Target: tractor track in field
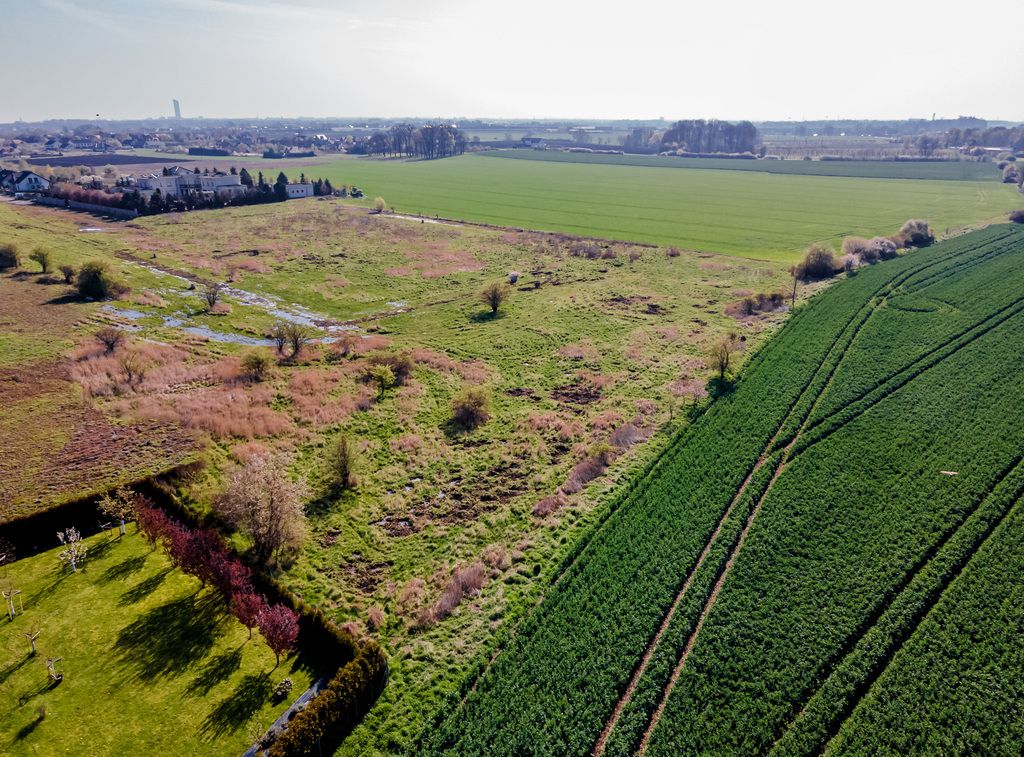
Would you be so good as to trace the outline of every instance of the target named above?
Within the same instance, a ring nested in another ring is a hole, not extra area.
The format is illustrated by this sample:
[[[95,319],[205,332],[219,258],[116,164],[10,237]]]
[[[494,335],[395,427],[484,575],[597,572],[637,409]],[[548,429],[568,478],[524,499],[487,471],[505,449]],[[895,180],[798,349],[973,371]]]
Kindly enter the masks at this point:
[[[792,420],[819,376],[820,366],[811,375],[781,420],[772,437],[765,445],[753,466],[733,496],[706,542],[694,565],[689,571],[654,636],[648,644],[623,693],[619,698],[592,750],[595,756],[603,753],[623,711],[631,700],[636,688],[689,589],[698,571],[702,568],[728,520],[741,500],[754,476],[770,458],[775,446],[788,424]],[[830,370],[823,386],[804,418],[804,424],[810,416],[842,361],[844,355],[880,303],[873,304],[876,297],[891,290],[899,275],[879,286],[863,306],[854,313],[840,331],[826,353],[822,366],[828,365],[828,359],[838,347],[843,351],[834,367]],[[731,553],[724,570],[711,593],[715,598],[726,575],[745,536],[752,518],[784,466],[784,457],[764,493],[756,505]],[[702,613],[692,639],[703,623],[705,612]],[[795,436],[786,447],[787,451],[795,441]],[[684,655],[688,655],[689,642]],[[848,333],[852,324],[854,330]]]
[[[826,685],[831,677],[856,650],[868,634],[898,602],[919,575],[937,560],[942,558],[942,552],[954,538],[968,528],[976,515],[984,509],[993,492],[1021,467],[1024,457],[1017,456],[1001,473],[978,502],[957,525],[947,530],[905,574],[891,596],[883,601],[837,651],[833,656],[822,665],[814,679],[818,683],[801,694],[795,705],[800,707],[781,728],[770,750],[776,749],[789,731],[804,718],[811,702]],[[853,696],[829,722],[825,739],[818,746],[822,749],[835,735],[898,651],[915,632],[927,615],[1017,505],[1024,494],[1024,484],[1018,484],[1000,511],[975,537],[966,547],[963,555],[955,559],[939,580],[938,585],[928,592],[928,597],[923,606],[896,632],[876,665],[872,666],[870,673],[857,688]]]
[[[877,289],[869,298],[865,306],[853,316],[852,323],[865,307],[867,312],[853,330],[839,358],[829,371],[824,383],[806,412],[797,430],[786,443],[774,474],[749,515],[736,542],[731,549],[725,565],[718,577],[687,640],[685,647],[665,687],[643,733],[638,750],[640,754],[644,753],[682,671],[724,584],[744,544],[750,529],[775,484],[791,460],[792,450],[807,429],[809,421],[822,398],[827,392],[847,353],[875,312],[883,307],[888,297],[908,280],[930,267],[945,262],[944,258],[938,261],[930,261],[919,268],[894,277]],[[778,431],[763,454],[764,459],[773,451],[777,438],[793,415],[792,408],[784,418]],[[849,327],[849,321],[827,354],[822,365],[827,365],[829,357]],[[602,750],[615,726],[607,725],[599,744]],[[817,370],[794,404],[794,409],[818,376]],[[620,701],[614,714],[617,719],[626,703]],[[655,646],[665,631],[663,627],[653,642]],[[640,676],[635,674],[630,687],[635,688]],[[644,653],[647,662],[653,654],[653,650]],[[673,611],[681,598],[677,597]],[[710,545],[706,545],[705,550],[710,552]],[[630,697],[633,689],[627,689]],[[594,754],[600,754],[595,746]],[[764,460],[759,460],[758,469]],[[749,483],[750,477],[743,484]]]

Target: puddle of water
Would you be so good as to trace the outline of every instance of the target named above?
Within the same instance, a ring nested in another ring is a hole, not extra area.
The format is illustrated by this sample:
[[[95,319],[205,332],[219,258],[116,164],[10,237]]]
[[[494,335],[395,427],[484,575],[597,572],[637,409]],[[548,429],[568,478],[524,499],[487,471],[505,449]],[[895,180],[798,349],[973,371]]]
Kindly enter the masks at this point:
[[[149,314],[139,311],[127,308],[123,308],[108,304],[104,304],[100,309],[107,312],[133,320],[139,320],[148,317]]]
[[[79,232],[84,233],[89,233],[104,232],[107,230],[99,227],[83,227],[79,229]]]
[[[190,334],[203,337],[216,342],[237,344],[251,346],[273,346],[277,343],[273,339],[253,337],[217,331],[205,325],[186,325],[186,321],[181,318],[170,316],[163,316],[164,326],[172,328],[176,328]]]
[[[408,303],[409,302],[402,300],[396,301],[388,301],[387,305],[393,308],[403,308],[407,307]]]

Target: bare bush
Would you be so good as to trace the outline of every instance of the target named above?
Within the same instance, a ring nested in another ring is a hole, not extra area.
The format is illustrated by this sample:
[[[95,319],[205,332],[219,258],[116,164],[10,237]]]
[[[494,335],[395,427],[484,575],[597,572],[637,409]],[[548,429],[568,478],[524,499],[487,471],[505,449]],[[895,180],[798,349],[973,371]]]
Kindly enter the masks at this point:
[[[931,245],[935,240],[935,236],[927,221],[920,219],[910,219],[904,223],[897,235],[893,240],[899,245],[905,247],[909,246],[918,247],[923,247]]]
[[[77,272],[73,265],[64,264],[59,267],[65,284],[71,284],[74,282]]]
[[[878,236],[880,237],[874,237],[871,241],[869,250],[875,254],[879,260],[888,260],[897,256],[898,252],[898,247],[894,241],[886,237]]]
[[[854,236],[847,236],[842,243],[842,251],[843,255],[848,255],[860,258],[870,246],[871,243],[865,238]]]
[[[678,248],[674,247],[669,247],[666,251],[666,256],[669,258],[675,258],[680,256],[681,252]]]
[[[100,300],[122,295],[129,291],[127,286],[113,277],[107,263],[103,261],[90,261],[83,264],[77,275],[76,285],[80,296],[86,299]]]
[[[478,561],[469,565],[456,568],[444,591],[432,608],[432,617],[436,622],[448,617],[461,602],[464,597],[479,593],[484,583],[486,572],[482,562]]]
[[[353,489],[357,486],[358,448],[356,442],[346,434],[342,434],[332,447],[328,461],[331,478],[337,487],[344,490]]]
[[[491,314],[496,314],[501,306],[506,302],[510,295],[511,291],[507,285],[503,282],[493,282],[489,284],[480,292],[479,299],[490,308]]]
[[[1009,222],[1024,224],[1024,209],[1013,210],[1009,215]]]
[[[540,499],[535,505],[532,512],[536,517],[544,517],[559,510],[569,502],[568,498],[561,492],[557,492],[554,494]]]
[[[207,305],[207,312],[213,312],[220,300],[223,288],[221,284],[215,284],[208,285],[203,294],[203,297]]]
[[[120,329],[113,326],[104,326],[95,332],[94,336],[104,347],[107,354],[112,354],[117,348],[125,343],[127,337],[125,332]]]

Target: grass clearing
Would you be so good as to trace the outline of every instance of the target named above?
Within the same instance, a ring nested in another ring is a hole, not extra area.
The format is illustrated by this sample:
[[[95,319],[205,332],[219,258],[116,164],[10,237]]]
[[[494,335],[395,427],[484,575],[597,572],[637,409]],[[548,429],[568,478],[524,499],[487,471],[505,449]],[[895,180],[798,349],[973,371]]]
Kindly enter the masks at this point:
[[[56,549],[13,563],[0,573],[0,584],[20,589],[24,610],[11,621],[5,612],[0,621],[0,751],[28,755],[121,755],[136,752],[175,754],[241,754],[251,743],[250,731],[269,726],[288,704],[271,702],[272,687],[288,675],[295,685],[289,703],[312,683],[313,673],[295,658],[285,659],[275,671],[275,656],[257,634],[249,642],[247,629],[229,615],[211,589],[199,592],[199,582],[174,569],[160,551],[152,551],[141,537],[131,533],[122,540],[105,532],[87,540],[89,551],[84,566],[75,574],[60,568]],[[65,680],[51,688],[45,662],[47,657],[60,657]],[[29,656],[30,646],[23,633],[39,630],[37,656]]]
[[[399,212],[658,244],[786,263],[796,262],[806,246],[816,241],[837,245],[845,235],[893,234],[908,217],[926,218],[938,232],[986,222],[1020,205],[1020,196],[1013,187],[990,181],[898,181],[885,179],[787,175],[749,171],[684,169],[658,170],[643,166],[572,163],[468,155],[439,161],[340,159],[315,170],[336,184],[355,184],[370,198],[380,195]]]

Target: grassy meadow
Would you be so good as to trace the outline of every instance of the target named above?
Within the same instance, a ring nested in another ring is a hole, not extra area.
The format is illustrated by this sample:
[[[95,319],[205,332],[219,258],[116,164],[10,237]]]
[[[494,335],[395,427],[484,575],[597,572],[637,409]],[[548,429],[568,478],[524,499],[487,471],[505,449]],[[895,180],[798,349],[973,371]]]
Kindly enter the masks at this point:
[[[343,158],[308,170],[308,175],[329,177],[333,183],[358,185],[370,199],[380,195],[398,212],[665,245],[791,264],[811,242],[839,243],[844,235],[892,234],[910,217],[925,218],[939,231],[977,224],[999,217],[1022,203],[1016,188],[993,181],[898,181],[889,179],[771,174],[759,171],[678,169],[668,171],[642,166],[512,159],[482,155],[469,155],[438,161],[411,161]]]
[[[27,303],[10,315],[10,330],[28,347],[8,367],[25,380],[41,361],[62,369],[60,389],[110,424],[155,424],[180,430],[206,450],[208,472],[183,492],[196,507],[206,508],[228,468],[257,451],[281,451],[310,485],[308,546],[280,579],[338,621],[382,639],[391,656],[391,680],[381,702],[343,748],[350,754],[402,751],[413,743],[426,721],[510,622],[536,601],[560,561],[603,512],[610,492],[659,451],[709,377],[705,359],[713,342],[730,331],[751,352],[785,319],[784,311],[740,320],[726,314],[725,307],[750,293],[782,290],[790,279],[781,266],[704,253],[669,256],[664,248],[582,243],[554,235],[431,224],[383,215],[332,199],[142,218],[130,223],[110,223],[60,210],[1,204],[3,229],[21,247],[48,246],[58,264],[103,258],[132,289],[122,301],[83,304],[68,297],[69,288],[30,271],[0,277],[5,292]],[[240,374],[239,358],[253,348],[272,353],[265,332],[283,314],[317,323],[312,332],[333,341],[310,344],[296,360],[280,360],[264,382],[250,383]],[[337,495],[328,486],[324,460],[341,432],[355,440],[360,450],[359,489]],[[451,422],[451,399],[473,385],[490,396],[490,420],[475,431],[462,431]],[[380,392],[363,378],[374,359],[408,354],[413,368],[406,382]],[[483,585],[451,611],[435,612],[457,569],[482,569]],[[484,284],[506,279],[512,270],[520,274],[507,302],[494,317],[477,297]],[[108,356],[92,337],[97,328],[111,323],[129,332],[129,344]],[[208,281],[228,284],[219,314],[209,314],[201,295]],[[148,366],[143,378],[128,382],[118,360],[127,352],[140,354]],[[24,431],[29,405],[17,405],[18,418],[4,437],[34,450]],[[578,467],[598,455],[613,458],[611,467],[590,484]],[[48,491],[20,499],[26,509],[46,507]],[[58,466],[67,447],[57,438],[45,453]],[[38,312],[55,324],[34,332]],[[78,476],[97,467],[84,459]]]
[[[61,567],[55,549],[20,561],[0,570],[0,585],[21,590],[15,606],[24,609],[12,621],[5,611],[0,618],[0,753],[30,755],[122,755],[141,751],[151,754],[239,754],[288,707],[271,701],[272,688],[286,676],[293,678],[293,700],[312,683],[313,673],[292,656],[275,669],[275,657],[256,632],[250,641],[247,629],[230,616],[212,590],[199,591],[199,581],[172,568],[164,553],[152,550],[140,536],[130,533],[121,540],[104,532],[87,540],[89,554],[77,574]],[[52,687],[47,671],[46,657],[60,658],[65,680]],[[31,657],[29,640],[22,634],[38,631],[37,654]]]

